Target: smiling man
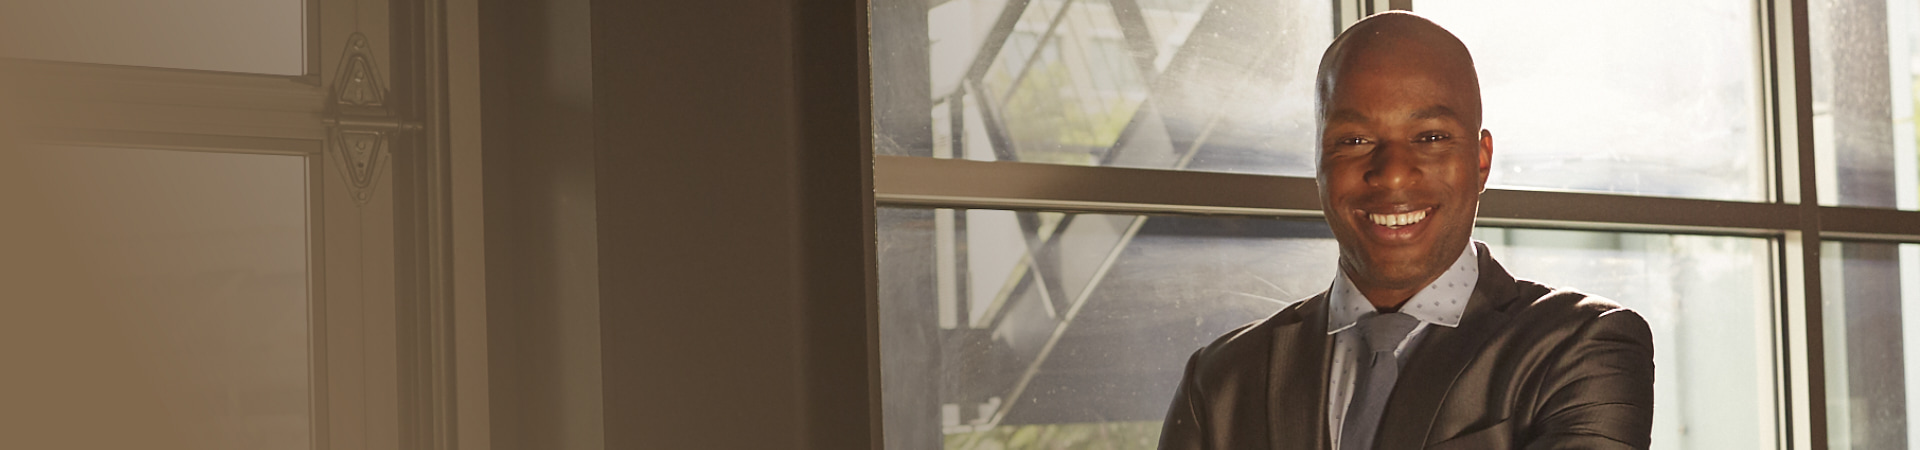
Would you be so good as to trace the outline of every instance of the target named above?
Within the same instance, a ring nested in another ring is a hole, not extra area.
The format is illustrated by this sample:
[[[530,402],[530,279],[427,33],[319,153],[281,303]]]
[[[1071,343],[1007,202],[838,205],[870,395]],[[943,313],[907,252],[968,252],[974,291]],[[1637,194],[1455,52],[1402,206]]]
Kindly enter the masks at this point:
[[[1463,449],[1644,448],[1649,445],[1652,418],[1653,346],[1648,324],[1636,313],[1605,299],[1514,278],[1470,235],[1492,162],[1493,136],[1481,127],[1480,85],[1468,50],[1453,34],[1417,15],[1393,11],[1363,19],[1338,37],[1323,56],[1317,80],[1319,123],[1318,182],[1323,210],[1340,248],[1339,270],[1329,290],[1225,335],[1192,355],[1168,414],[1160,444],[1161,449]]]

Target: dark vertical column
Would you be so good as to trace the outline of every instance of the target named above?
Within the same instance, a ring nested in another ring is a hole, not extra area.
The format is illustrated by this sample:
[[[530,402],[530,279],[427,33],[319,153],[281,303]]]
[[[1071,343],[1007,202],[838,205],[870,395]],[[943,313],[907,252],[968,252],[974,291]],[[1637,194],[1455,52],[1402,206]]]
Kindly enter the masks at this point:
[[[1837,195],[1843,205],[1890,207],[1895,205],[1892,120],[1886,0],[1838,0],[1827,3],[1828,58],[1832,68],[1832,106]],[[1899,448],[1906,444],[1905,387],[1897,271],[1894,246],[1871,244],[1846,244],[1842,246],[1843,270],[1839,280],[1845,290],[1847,369],[1851,430],[1829,430],[1849,433],[1856,448]]]
[[[516,246],[518,209],[512,200],[512,164],[501,163],[513,155],[511,143],[514,118],[508,114],[514,109],[505,107],[514,98],[505,81],[512,49],[511,26],[516,24],[511,0],[481,0],[479,4],[481,86],[482,198],[484,214],[484,243],[487,250],[486,270],[488,362],[489,441],[492,449],[521,450],[519,427],[521,396],[516,388],[519,384],[520,339],[514,318],[521,317],[514,301],[515,258],[511,257]]]
[[[799,257],[794,261],[802,275],[803,378],[801,416],[807,438],[795,448],[823,450],[875,448],[879,445],[880,403],[878,327],[875,211],[872,180],[874,123],[869,74],[869,25],[867,0],[834,0],[830,1],[791,1],[795,12],[790,22],[795,34],[797,120],[798,124]],[[920,104],[920,130],[928,130],[929,104]],[[929,143],[931,130],[916,133]]]
[[[599,315],[600,302],[594,146],[597,134],[592,126],[594,85],[589,0],[483,0],[481,4],[483,184],[486,218],[490,398],[493,448],[497,450],[603,449]]]
[[[872,226],[861,81],[862,6],[856,1],[716,0],[697,2],[646,2],[595,0],[591,18],[594,157],[599,240],[600,350],[604,380],[605,444],[615,449],[837,449],[870,447],[872,410],[869,349]]]

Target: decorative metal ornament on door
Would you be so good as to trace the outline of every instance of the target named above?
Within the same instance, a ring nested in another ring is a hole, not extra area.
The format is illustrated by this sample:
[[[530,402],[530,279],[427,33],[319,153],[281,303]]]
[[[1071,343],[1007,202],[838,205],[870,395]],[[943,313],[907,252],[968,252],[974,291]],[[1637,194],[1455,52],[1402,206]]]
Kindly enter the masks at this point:
[[[328,127],[329,142],[327,148],[339,165],[356,203],[363,206],[372,196],[378,175],[390,159],[390,147],[394,137],[400,132],[421,130],[421,125],[398,117],[386,103],[387,91],[380,81],[368,41],[364,35],[355,32],[350,38],[333,86],[324,120]]]

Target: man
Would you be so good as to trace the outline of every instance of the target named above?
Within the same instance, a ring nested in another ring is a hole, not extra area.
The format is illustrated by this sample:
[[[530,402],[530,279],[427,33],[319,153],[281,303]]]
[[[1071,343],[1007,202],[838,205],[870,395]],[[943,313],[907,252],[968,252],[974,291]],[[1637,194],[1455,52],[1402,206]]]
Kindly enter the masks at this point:
[[[1610,301],[1512,278],[1470,234],[1491,164],[1493,136],[1481,128],[1481,102],[1475,69],[1465,45],[1444,29],[1417,15],[1395,12],[1367,17],[1339,36],[1324,54],[1317,80],[1319,124],[1318,183],[1325,217],[1340,247],[1339,273],[1329,290],[1225,335],[1192,355],[1170,409],[1160,445],[1162,449],[1364,449],[1646,448],[1650,442],[1653,390],[1652,338],[1644,318]]]

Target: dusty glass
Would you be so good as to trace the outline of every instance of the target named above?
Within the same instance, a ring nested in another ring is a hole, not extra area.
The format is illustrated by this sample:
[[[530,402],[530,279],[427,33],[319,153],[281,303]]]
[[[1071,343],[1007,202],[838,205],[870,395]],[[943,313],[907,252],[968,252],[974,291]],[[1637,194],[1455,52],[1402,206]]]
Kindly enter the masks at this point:
[[[100,64],[296,76],[305,72],[307,17],[305,0],[63,0],[57,1],[11,0],[0,2],[0,57],[23,58]]]
[[[1879,0],[1832,0],[1808,2],[1810,47],[1814,108],[1814,128],[1819,204],[1913,210],[1920,209],[1920,151],[1916,151],[1915,105],[1920,102],[1920,91],[1913,88],[1920,77],[1920,4]]]
[[[5,338],[9,359],[0,396],[9,399],[0,410],[33,417],[12,417],[10,432],[0,434],[0,448],[34,448],[34,433],[83,425],[114,439],[147,442],[156,447],[220,450],[309,448],[313,442],[309,338],[307,158],[300,156],[213,153],[138,149],[41,147],[0,150],[0,161],[15,175],[8,182],[35,187],[33,202],[9,203],[11,214],[0,220],[0,228],[52,230],[35,237],[54,251],[23,253],[13,246],[0,253],[0,264],[43,264],[19,259],[46,257],[49,277],[72,281],[55,292],[23,298],[8,285],[5,335],[24,328],[54,330],[34,333],[29,343]],[[60,440],[85,448],[93,438],[71,434]]]
[[[1024,211],[884,208],[879,211],[880,318],[885,432],[888,448],[1152,448],[1188,355],[1220,334],[1324,290],[1334,274],[1337,247],[1325,225],[1316,221],[1056,213]],[[1610,297],[1643,313],[1654,330],[1656,350],[1656,448],[1768,448],[1773,446],[1776,390],[1769,240],[1751,238],[1481,228],[1476,234],[1514,275]]]
[[[1652,449],[1748,449],[1777,448],[1775,423],[1781,411],[1776,393],[1782,381],[1774,377],[1779,352],[1775,329],[1773,247],[1767,239],[1737,237],[1519,229],[1479,228],[1475,234],[1515,276],[1604,296],[1636,310],[1647,319],[1655,337],[1655,419]]]
[[[876,154],[1083,165],[1311,175],[1314,145],[1313,80],[1319,57],[1333,35],[1332,3],[1318,0],[1031,0],[956,0],[952,1],[878,0],[872,2],[872,53]]]
[[[1920,430],[1910,418],[1916,417],[1920,391],[1912,382],[1920,373],[1920,326],[1920,278],[1920,244],[1824,241],[1820,257],[1823,312],[1830,448],[1920,448]]]
[[[1413,9],[1455,32],[1471,50],[1480,74],[1485,113],[1484,127],[1494,134],[1494,168],[1490,182],[1494,187],[1585,191],[1742,201],[1768,200],[1758,41],[1754,2],[1729,0],[1637,0],[1594,2],[1545,2],[1518,0],[1419,0]]]

